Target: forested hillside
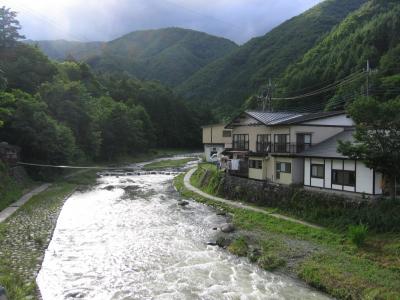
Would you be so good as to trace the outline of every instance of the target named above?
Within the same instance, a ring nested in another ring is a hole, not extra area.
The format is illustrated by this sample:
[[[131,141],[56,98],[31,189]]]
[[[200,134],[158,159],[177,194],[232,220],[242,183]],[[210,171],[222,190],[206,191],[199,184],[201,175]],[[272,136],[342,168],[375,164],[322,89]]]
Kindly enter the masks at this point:
[[[279,83],[281,95],[285,96],[296,95],[300,89],[304,93],[304,87],[313,87],[314,90],[353,74],[347,83],[339,88],[313,97],[309,97],[294,102],[294,106],[310,105],[318,103],[328,103],[328,108],[335,108],[336,103],[343,104],[360,94],[366,94],[366,74],[359,73],[366,70],[368,60],[371,68],[369,94],[379,97],[390,97],[399,92],[400,76],[400,2],[396,0],[381,1],[377,0],[371,0],[349,16],[328,35],[304,55],[300,61],[290,66],[284,73]]]
[[[34,42],[51,58],[61,60],[70,57],[80,60],[85,60],[91,67],[97,71],[116,73],[126,72],[131,75],[143,80],[157,80],[171,87],[178,85],[201,68],[213,61],[224,56],[237,48],[236,44],[226,39],[217,37],[196,31],[178,28],[165,28],[167,29],[136,31],[106,43],[86,43],[59,41],[42,41]]]
[[[258,91],[260,87],[267,82],[269,78],[276,79],[291,64],[298,61],[310,49],[344,19],[351,12],[359,8],[367,0],[327,0],[304,13],[287,21],[262,37],[253,39],[225,57],[203,68],[178,87],[178,91],[192,102],[208,102],[219,108],[221,115],[237,110],[249,96]]]
[[[105,43],[103,42],[84,42],[61,40],[42,40],[38,41],[30,40],[25,40],[24,43],[31,45],[36,45],[50,58],[61,62],[67,59],[73,58],[79,61],[84,60],[92,56],[97,55],[102,52],[101,50]]]
[[[96,160],[112,160],[122,155],[140,153],[152,147],[196,147],[200,145],[200,125],[212,121],[210,111],[193,110],[184,103],[169,89],[155,82],[142,82],[125,75],[109,74],[95,75],[87,64],[70,61],[59,63],[49,60],[40,50],[35,47],[18,42],[19,35],[0,39],[0,140],[21,146],[23,161],[57,164],[84,162]]]

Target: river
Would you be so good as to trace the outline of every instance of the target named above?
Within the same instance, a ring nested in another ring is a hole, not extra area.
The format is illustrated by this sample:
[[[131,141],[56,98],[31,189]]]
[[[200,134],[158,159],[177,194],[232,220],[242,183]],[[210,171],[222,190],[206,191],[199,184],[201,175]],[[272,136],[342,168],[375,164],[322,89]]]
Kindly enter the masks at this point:
[[[225,222],[225,217],[217,215],[212,208],[192,201],[185,207],[178,205],[180,197],[172,185],[173,175],[131,175],[121,174],[121,176],[103,176],[98,179],[97,185],[88,191],[76,192],[67,200],[60,214],[54,234],[44,258],[42,268],[37,278],[37,282],[44,300],[74,299],[255,299],[328,299],[327,297],[290,278],[264,271],[242,258],[238,258],[215,246],[208,246],[207,242],[212,241],[217,233],[212,229]]]

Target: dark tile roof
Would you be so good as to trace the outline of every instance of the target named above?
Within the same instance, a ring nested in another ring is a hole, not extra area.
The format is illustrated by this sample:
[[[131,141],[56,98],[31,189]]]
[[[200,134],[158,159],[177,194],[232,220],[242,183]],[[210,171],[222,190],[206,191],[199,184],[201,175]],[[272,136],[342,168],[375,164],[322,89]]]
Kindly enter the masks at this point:
[[[302,123],[308,121],[315,120],[327,117],[339,115],[346,113],[343,111],[322,112],[314,113],[304,113],[282,112],[275,112],[253,111],[245,111],[245,113],[253,118],[266,125],[290,125]]]
[[[353,129],[347,129],[332,137],[298,154],[300,156],[309,157],[342,158],[348,158],[337,151],[338,143],[339,140],[344,141],[354,141],[353,135],[354,131]]]
[[[279,123],[280,122],[287,121],[294,118],[302,116],[303,115],[298,113],[282,112],[274,112],[254,111],[246,111],[245,113],[247,114],[253,118],[266,125],[274,125]]]
[[[345,114],[345,111],[331,111],[329,112],[321,112],[304,114],[299,116],[295,118],[292,118],[281,122],[278,124],[296,124],[319,119],[338,115]]]

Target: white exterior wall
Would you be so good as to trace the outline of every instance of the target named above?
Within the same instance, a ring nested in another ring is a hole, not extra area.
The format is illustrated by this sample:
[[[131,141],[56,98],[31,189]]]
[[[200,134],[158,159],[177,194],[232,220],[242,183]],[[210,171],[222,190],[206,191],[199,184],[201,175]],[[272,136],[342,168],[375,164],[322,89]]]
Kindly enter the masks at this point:
[[[264,158],[256,157],[249,157],[249,160],[253,160],[262,161],[262,169],[258,169],[250,168],[249,166],[249,173],[248,177],[252,179],[262,180],[266,180],[267,178],[267,164],[265,159]]]
[[[227,148],[231,148],[232,144],[232,137],[224,137],[223,134],[224,131],[230,131],[232,135],[231,129],[225,129],[225,125],[223,124],[216,124],[218,125],[214,125],[204,126],[202,129],[202,140],[203,144],[224,144],[226,149]]]
[[[304,185],[317,188],[321,188],[340,191],[362,193],[373,195],[373,194],[377,195],[382,194],[381,181],[383,176],[379,173],[375,172],[375,177],[373,170],[366,167],[363,162],[351,160],[331,159],[305,158],[304,165]],[[337,185],[331,184],[331,179],[332,169],[354,171],[356,172],[356,182],[354,187]],[[325,170],[324,179],[314,178],[311,177],[311,164],[325,164]],[[373,190],[375,185],[375,191]]]
[[[306,122],[302,124],[309,125],[319,125],[326,126],[330,125],[337,126],[353,126],[355,125],[352,119],[344,114],[341,115],[333,116]]]
[[[368,168],[361,162],[357,162],[357,164],[356,171],[357,169],[356,178],[356,192],[362,193],[373,194],[373,188],[374,172],[373,170]]]
[[[320,143],[328,139],[333,136],[338,134],[343,131],[344,131],[344,127],[325,127],[309,126],[299,125],[295,125],[290,127],[290,142],[292,143],[296,143],[297,141],[297,133],[310,133],[311,135],[311,141],[313,145]]]

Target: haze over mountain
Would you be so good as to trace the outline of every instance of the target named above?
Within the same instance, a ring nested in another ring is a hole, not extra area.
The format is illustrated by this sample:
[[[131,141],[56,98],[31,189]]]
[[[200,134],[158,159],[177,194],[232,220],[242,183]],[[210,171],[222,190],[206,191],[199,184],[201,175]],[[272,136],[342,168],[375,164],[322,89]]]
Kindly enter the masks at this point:
[[[321,39],[346,18],[348,14],[360,7],[367,0],[327,0],[300,15],[285,22],[263,36],[251,40],[225,57],[208,65],[186,80],[177,90],[186,98],[194,102],[203,102],[211,103],[213,107],[219,107],[223,114],[240,109],[246,98],[259,91],[260,87],[266,84],[269,78],[274,79],[279,78],[287,67],[301,59]]]
[[[1,5],[6,5],[19,13],[18,17],[22,26],[22,32],[28,39],[39,40],[55,40],[60,39],[82,41],[109,41],[133,31],[174,27],[187,28],[227,38],[239,43],[243,43],[256,36],[262,35],[284,21],[308,9],[322,0],[216,0],[212,1],[190,0],[86,0],[59,0],[55,1],[45,0],[3,0]]]
[[[306,91],[311,87],[322,87],[324,83],[329,84],[363,68],[369,58],[372,67],[378,68],[388,54],[395,62],[400,29],[398,15],[400,3],[396,1],[360,0],[327,0],[302,14],[287,21],[264,35],[239,46],[228,40],[192,30],[173,28],[133,32],[108,43],[84,43],[60,41],[41,41],[37,44],[46,54],[55,59],[63,60],[70,54],[77,59],[86,61],[97,71],[116,73],[124,72],[140,79],[156,80],[171,87],[190,103],[194,104],[209,105],[220,117],[229,116],[241,109],[247,98],[260,92],[270,78],[277,84],[275,93],[280,96],[295,95],[298,90]],[[349,94],[343,87],[340,92],[335,91],[299,102],[297,107],[303,107],[307,104],[320,103],[319,109],[323,109],[328,102],[331,109],[341,109]],[[361,82],[348,89],[359,90]]]
[[[37,44],[52,59],[63,60],[69,56],[79,60],[84,60],[97,71],[119,72],[126,72],[131,75],[144,80],[157,80],[169,86],[176,86],[198,70],[213,61],[226,55],[238,47],[235,43],[226,39],[213,36],[197,31],[178,28],[167,28],[165,29],[138,31],[128,34],[108,43],[94,42],[89,43],[60,41],[44,41],[28,42]]]

